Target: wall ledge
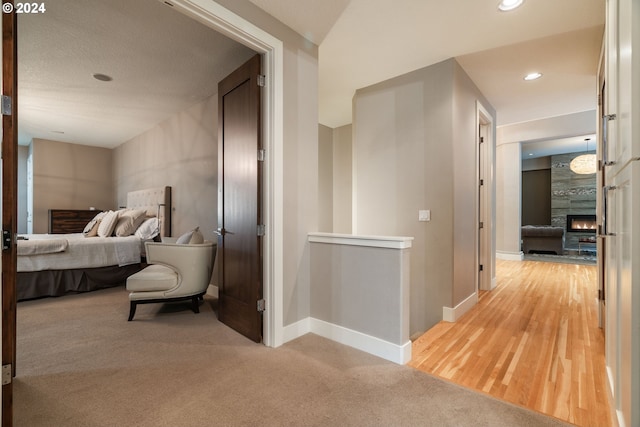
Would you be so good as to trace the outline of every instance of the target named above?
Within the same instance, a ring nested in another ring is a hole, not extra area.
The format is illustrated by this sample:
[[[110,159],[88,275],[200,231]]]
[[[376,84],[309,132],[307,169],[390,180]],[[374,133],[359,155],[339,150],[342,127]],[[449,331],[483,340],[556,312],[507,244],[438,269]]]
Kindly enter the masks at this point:
[[[309,333],[313,333],[341,344],[349,346],[397,364],[407,364],[411,359],[411,355],[412,345],[410,340],[402,345],[394,344],[372,336],[340,326],[310,317],[309,317],[284,327],[284,342],[287,342]]]
[[[413,237],[391,236],[369,236],[329,233],[313,232],[308,234],[308,241],[314,243],[325,243],[341,245],[364,246],[371,247],[398,249],[406,249],[412,246]]]

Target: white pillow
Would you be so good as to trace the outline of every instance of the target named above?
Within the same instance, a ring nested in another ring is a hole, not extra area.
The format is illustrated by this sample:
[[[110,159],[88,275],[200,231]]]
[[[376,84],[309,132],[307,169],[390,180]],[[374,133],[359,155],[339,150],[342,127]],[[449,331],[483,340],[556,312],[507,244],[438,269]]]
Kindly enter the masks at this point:
[[[103,212],[101,212],[94,216],[94,217],[85,227],[83,231],[84,236],[87,237],[92,237],[97,236],[98,227],[101,220],[105,215],[107,213]]]
[[[142,223],[145,219],[146,211],[141,209],[128,209],[120,211],[117,222],[115,226],[114,233],[117,237],[123,237],[128,236],[133,234]]]
[[[176,244],[202,244],[204,241],[202,233],[199,230],[199,226],[194,229],[190,231],[183,234],[177,239]]]
[[[99,237],[107,237],[111,236],[116,225],[118,218],[119,212],[109,210],[104,216],[100,222],[97,233]]]
[[[145,220],[137,229],[134,234],[138,237],[143,240],[148,240],[152,239],[157,236],[159,232],[158,227],[158,220],[156,217],[152,217]]]
[[[100,219],[96,219],[94,218],[86,225],[83,231],[84,236],[87,237],[93,237],[97,236],[99,225],[101,221]]]

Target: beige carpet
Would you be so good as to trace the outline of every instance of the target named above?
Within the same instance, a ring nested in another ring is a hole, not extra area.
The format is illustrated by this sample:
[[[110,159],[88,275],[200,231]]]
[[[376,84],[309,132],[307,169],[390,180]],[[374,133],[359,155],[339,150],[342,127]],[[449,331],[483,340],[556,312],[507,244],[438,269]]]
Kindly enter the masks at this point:
[[[188,305],[139,305],[135,320],[127,323],[128,306],[127,293],[123,288],[18,303],[18,341],[17,376],[14,381],[15,427],[54,426],[58,427],[149,426],[440,426],[559,426],[566,425],[554,419],[475,393],[404,366],[400,366],[311,334],[274,349],[253,343],[217,321],[215,313],[215,300],[206,298],[198,315],[189,312]]]

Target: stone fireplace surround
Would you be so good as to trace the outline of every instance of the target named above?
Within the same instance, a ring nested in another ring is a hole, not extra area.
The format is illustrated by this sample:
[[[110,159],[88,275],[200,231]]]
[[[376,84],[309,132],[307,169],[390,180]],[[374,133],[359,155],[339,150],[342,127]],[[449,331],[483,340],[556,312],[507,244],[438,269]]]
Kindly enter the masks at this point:
[[[596,207],[596,174],[584,175],[576,174],[570,170],[569,165],[572,159],[584,153],[571,153],[551,156],[551,225],[567,229],[567,215],[592,215],[595,219]],[[579,249],[579,238],[592,237],[595,231],[588,230],[581,232],[565,232],[565,249]]]

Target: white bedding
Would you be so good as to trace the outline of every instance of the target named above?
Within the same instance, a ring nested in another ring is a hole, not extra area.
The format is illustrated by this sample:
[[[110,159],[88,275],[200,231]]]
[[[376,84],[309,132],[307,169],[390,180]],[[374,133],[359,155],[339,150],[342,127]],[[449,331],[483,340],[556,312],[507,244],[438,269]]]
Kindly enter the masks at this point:
[[[50,270],[59,270],[102,267],[115,265],[122,266],[141,262],[141,239],[134,235],[125,237],[86,237],[81,233],[75,234],[54,234],[24,235],[29,241],[49,239],[66,239],[68,243],[66,250],[60,252],[34,255],[22,255],[17,257],[17,272],[23,272]]]
[[[57,238],[55,239],[42,239],[18,240],[17,245],[17,256],[26,255],[28,256],[62,252],[66,251],[68,247],[68,240]]]

